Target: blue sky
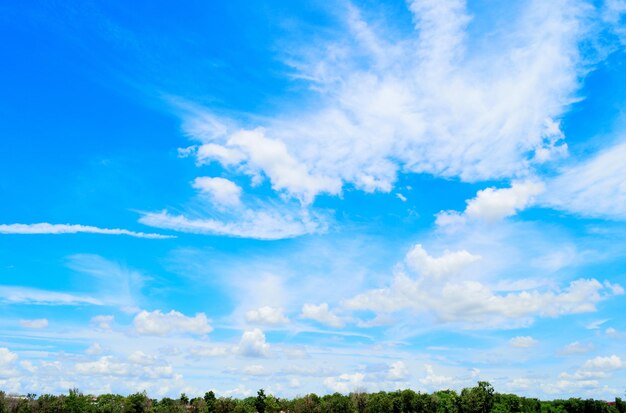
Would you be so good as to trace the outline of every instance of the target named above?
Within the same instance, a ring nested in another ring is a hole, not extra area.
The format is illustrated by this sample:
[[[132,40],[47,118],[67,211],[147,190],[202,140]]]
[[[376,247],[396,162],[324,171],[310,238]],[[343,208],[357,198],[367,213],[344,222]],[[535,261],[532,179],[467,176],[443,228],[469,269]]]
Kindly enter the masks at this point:
[[[626,271],[626,1],[494,1],[428,0],[376,2],[267,2],[187,2],[183,6],[142,2],[76,2],[0,5],[2,98],[0,104],[0,341],[0,388],[10,392],[59,393],[75,386],[88,393],[147,391],[155,397],[216,391],[218,395],[247,396],[262,388],[279,395],[407,388],[429,391],[470,386],[478,380],[489,380],[497,390],[544,398],[577,396],[609,399],[623,394],[626,381],[624,278]]]

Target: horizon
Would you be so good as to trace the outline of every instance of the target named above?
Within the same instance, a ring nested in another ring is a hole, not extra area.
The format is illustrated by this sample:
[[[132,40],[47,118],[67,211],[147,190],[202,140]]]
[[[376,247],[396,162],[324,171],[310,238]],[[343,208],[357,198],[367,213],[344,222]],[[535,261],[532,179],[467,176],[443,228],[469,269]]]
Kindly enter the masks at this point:
[[[214,393],[243,399],[261,389],[284,396],[412,389],[430,393],[443,387],[457,391],[485,380],[501,392],[547,400],[577,397],[610,400],[623,396],[626,388],[626,48],[626,0],[556,1],[454,0],[286,2],[275,0],[155,4],[149,1],[71,2],[0,5],[3,97],[0,112],[0,294],[0,389],[12,393],[60,394],[74,387],[88,394],[147,392],[157,398]]]

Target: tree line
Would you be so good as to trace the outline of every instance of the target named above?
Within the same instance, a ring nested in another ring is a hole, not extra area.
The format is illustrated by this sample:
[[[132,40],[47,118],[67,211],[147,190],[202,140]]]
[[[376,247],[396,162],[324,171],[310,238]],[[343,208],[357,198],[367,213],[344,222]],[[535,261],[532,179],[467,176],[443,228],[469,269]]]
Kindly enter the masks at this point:
[[[452,390],[437,391],[431,394],[418,392],[409,389],[390,392],[367,393],[362,391],[356,391],[346,395],[338,393],[321,396],[311,394],[290,399],[266,395],[263,389],[258,391],[257,396],[240,399],[228,397],[217,397],[213,391],[206,392],[203,397],[190,398],[183,393],[177,400],[166,397],[159,400],[149,398],[145,391],[125,396],[110,394],[95,396],[83,394],[74,388],[66,395],[40,395],[12,396],[0,391],[0,413],[281,413],[487,413],[626,413],[626,403],[619,398],[611,402],[590,399],[572,398],[565,400],[542,401],[510,394],[497,393],[488,382],[481,381],[474,387],[464,389],[459,393]]]

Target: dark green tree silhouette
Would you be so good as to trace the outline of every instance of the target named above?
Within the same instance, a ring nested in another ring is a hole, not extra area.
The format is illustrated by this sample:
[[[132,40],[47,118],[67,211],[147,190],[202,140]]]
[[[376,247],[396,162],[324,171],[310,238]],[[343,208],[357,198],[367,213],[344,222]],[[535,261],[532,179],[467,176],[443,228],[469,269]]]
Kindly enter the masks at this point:
[[[259,413],[265,413],[265,407],[266,409],[265,401],[266,397],[265,393],[263,389],[261,389],[257,392],[257,396],[254,404],[255,404],[256,411]]]

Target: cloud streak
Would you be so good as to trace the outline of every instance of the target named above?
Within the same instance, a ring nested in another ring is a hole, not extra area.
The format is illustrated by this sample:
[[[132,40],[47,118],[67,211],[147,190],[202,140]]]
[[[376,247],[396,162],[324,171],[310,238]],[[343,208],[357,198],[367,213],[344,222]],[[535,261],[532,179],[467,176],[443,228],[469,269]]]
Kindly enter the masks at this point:
[[[93,226],[80,225],[76,224],[54,224],[46,223],[24,224],[17,223],[13,224],[0,224],[0,234],[24,234],[28,235],[39,234],[66,234],[87,233],[113,235],[125,235],[138,238],[161,239],[175,238],[175,236],[157,234],[151,233],[137,232],[124,229],[115,229],[101,228]]]
[[[33,288],[12,286],[0,286],[0,301],[9,304],[24,304],[47,305],[83,305],[87,304],[94,305],[103,305],[102,301],[93,297],[85,295],[78,295],[69,293],[45,290]]]

